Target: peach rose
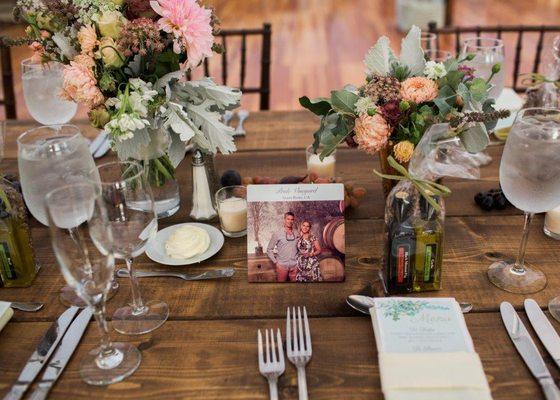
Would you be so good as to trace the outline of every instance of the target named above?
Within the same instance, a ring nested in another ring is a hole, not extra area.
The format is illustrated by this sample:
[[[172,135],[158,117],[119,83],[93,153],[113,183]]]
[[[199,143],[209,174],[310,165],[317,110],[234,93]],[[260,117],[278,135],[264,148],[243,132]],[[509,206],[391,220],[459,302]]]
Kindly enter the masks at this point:
[[[438,96],[438,86],[436,82],[430,79],[423,77],[413,77],[405,80],[401,85],[400,93],[403,100],[418,104],[432,101]]]
[[[90,110],[104,102],[104,97],[103,95],[97,86],[97,82],[93,74],[92,70],[85,65],[72,60],[70,65],[64,67],[63,91],[62,89],[61,97],[67,100],[85,104]]]
[[[98,44],[98,40],[96,31],[95,27],[86,25],[82,26],[77,34],[77,37],[81,47],[82,54],[92,55],[95,48]]]
[[[73,61],[77,63],[82,65],[91,70],[95,67],[95,62],[93,58],[88,55],[84,54],[81,54],[74,57]]]
[[[375,154],[386,145],[392,129],[385,119],[378,113],[377,113],[370,117],[367,113],[362,113],[356,120],[354,129],[355,135],[354,139],[359,148],[370,154]]]

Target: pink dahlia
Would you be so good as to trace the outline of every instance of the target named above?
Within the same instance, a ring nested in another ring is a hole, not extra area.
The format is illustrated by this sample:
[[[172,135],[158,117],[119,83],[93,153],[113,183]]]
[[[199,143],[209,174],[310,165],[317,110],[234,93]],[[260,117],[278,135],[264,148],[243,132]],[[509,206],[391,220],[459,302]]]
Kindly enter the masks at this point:
[[[385,146],[391,133],[391,127],[379,112],[370,117],[367,113],[363,113],[356,119],[354,131],[355,133],[354,139],[360,149],[365,151],[370,154],[375,154]]]
[[[211,23],[212,11],[199,5],[196,0],[152,0],[150,3],[154,11],[162,17],[157,22],[161,30],[174,36],[173,49],[175,53],[179,54],[186,50],[187,54],[187,60],[184,67],[191,68],[198,65],[203,59],[212,55],[212,48],[214,40]]]
[[[424,77],[413,77],[411,78],[407,78],[401,85],[400,93],[403,100],[414,103],[419,104],[432,101],[438,96],[438,86],[435,81]]]
[[[91,69],[83,63],[72,61],[64,68],[63,87],[61,97],[67,100],[85,104],[90,110],[104,102],[104,97],[103,95],[97,86],[97,82]]]

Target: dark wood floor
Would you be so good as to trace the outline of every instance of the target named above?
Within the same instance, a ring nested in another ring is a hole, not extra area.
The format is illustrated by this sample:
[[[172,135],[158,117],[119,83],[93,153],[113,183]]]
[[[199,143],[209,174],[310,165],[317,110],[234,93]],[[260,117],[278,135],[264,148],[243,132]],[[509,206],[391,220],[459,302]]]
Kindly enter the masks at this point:
[[[215,6],[224,28],[259,27],[264,22],[272,22],[272,81],[271,108],[279,110],[299,109],[298,97],[305,94],[313,97],[327,94],[331,89],[341,87],[347,83],[361,84],[363,77],[363,55],[381,34],[388,35],[396,47],[402,35],[396,28],[394,2],[389,0],[208,0],[203,2]],[[560,0],[455,0],[454,23],[459,25],[520,24],[558,24],[560,20]],[[248,82],[258,82],[259,72],[260,43],[249,41],[249,55]],[[529,61],[537,38],[528,34],[524,40],[524,53],[526,61],[522,65],[522,69],[529,70],[533,64]],[[18,117],[28,118],[22,98],[20,81],[16,79],[16,89],[18,96]],[[258,99],[253,95],[244,97],[243,106],[250,109],[258,108]],[[235,43],[228,44],[229,58],[232,65],[239,60],[239,51],[234,48]],[[28,49],[18,49],[13,60],[16,65],[29,54]],[[506,36],[506,55],[513,52],[514,38]],[[216,59],[211,69],[212,76],[220,77],[220,69]],[[229,75],[237,78],[237,71],[235,66]],[[547,38],[545,46],[550,46],[552,38]],[[234,85],[239,81],[233,80],[227,84]],[[16,30],[12,28],[9,33],[15,34]]]

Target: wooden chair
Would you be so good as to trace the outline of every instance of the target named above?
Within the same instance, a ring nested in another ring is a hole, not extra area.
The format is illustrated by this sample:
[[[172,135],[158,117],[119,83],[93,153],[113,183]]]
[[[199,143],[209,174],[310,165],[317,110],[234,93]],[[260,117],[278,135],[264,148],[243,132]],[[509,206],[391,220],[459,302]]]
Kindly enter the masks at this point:
[[[241,37],[240,62],[240,79],[239,87],[244,94],[253,93],[260,94],[260,110],[268,110],[270,107],[270,75],[271,53],[271,24],[265,23],[262,28],[256,29],[240,29],[222,30],[217,36],[221,37],[221,42],[224,52],[221,56],[221,72],[222,84],[227,85],[228,79],[228,61],[226,56],[228,49],[228,38],[237,37]],[[247,36],[262,36],[261,62],[260,87],[249,87],[245,85],[247,66]],[[204,72],[206,76],[210,75],[208,59],[205,59],[203,64]]]
[[[17,119],[16,108],[16,103],[13,80],[13,74],[11,52],[10,47],[4,46],[0,46],[0,60],[1,76],[3,97],[0,101],[0,105],[4,106],[6,119]]]
[[[532,72],[538,72],[541,61],[542,51],[545,34],[550,33],[560,33],[560,25],[548,26],[541,25],[537,26],[511,25],[484,26],[464,27],[446,27],[438,28],[432,21],[429,25],[428,31],[437,34],[437,46],[440,47],[440,42],[446,38],[454,38],[454,50],[458,55],[461,51],[461,38],[463,34],[473,34],[476,36],[481,36],[481,34],[491,34],[498,39],[502,39],[502,34],[507,33],[511,33],[516,34],[516,42],[512,77],[513,81],[513,89],[518,92],[523,92],[526,88],[518,85],[519,76],[521,73]],[[532,63],[532,71],[520,71],[521,58],[524,34],[529,32],[538,33],[538,37],[534,57]]]

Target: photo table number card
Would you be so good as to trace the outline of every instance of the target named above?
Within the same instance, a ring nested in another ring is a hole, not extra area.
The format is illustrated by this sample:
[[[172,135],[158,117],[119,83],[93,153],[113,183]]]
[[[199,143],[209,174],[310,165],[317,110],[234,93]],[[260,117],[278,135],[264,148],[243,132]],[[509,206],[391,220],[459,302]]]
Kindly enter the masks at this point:
[[[287,185],[249,185],[247,191],[248,212],[247,231],[248,277],[249,282],[306,282],[343,281],[345,276],[344,186],[340,184],[291,184]]]

